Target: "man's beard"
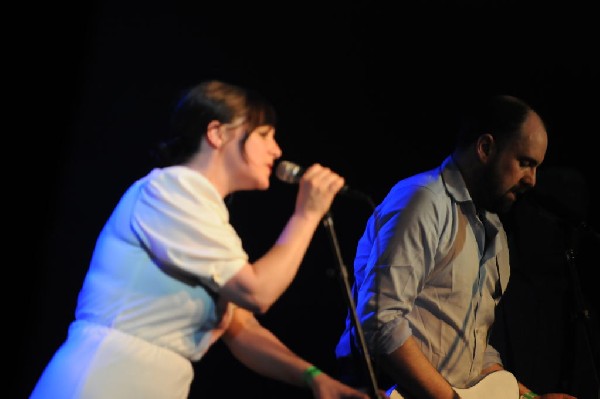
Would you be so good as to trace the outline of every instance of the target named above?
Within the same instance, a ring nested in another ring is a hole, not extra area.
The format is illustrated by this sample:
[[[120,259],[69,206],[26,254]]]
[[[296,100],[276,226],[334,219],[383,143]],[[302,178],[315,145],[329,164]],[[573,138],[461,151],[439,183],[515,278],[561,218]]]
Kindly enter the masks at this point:
[[[514,202],[507,197],[506,192],[498,192],[497,190],[501,185],[500,180],[494,172],[493,166],[489,166],[485,171],[480,182],[481,192],[480,191],[481,203],[479,207],[483,208],[490,212],[498,214],[504,214],[509,212]]]

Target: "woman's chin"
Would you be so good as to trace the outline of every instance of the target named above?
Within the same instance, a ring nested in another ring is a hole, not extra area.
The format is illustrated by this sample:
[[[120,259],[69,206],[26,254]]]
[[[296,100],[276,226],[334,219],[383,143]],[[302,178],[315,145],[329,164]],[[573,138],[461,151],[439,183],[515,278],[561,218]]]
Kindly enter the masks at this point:
[[[264,180],[257,181],[255,185],[254,189],[257,190],[263,191],[268,189],[270,186],[270,181],[267,179],[266,181]]]

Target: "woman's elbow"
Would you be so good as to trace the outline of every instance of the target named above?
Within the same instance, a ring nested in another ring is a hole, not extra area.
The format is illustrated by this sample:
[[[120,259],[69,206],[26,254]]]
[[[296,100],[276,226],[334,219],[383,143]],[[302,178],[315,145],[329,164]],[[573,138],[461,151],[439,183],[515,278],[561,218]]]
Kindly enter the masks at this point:
[[[267,312],[273,304],[273,301],[263,297],[257,293],[245,292],[241,290],[233,290],[223,289],[220,294],[222,300],[233,303],[238,306],[243,308],[255,314],[263,314]]]
[[[219,295],[228,302],[232,302],[239,306],[248,310],[255,314],[263,314],[267,312],[273,304],[276,298],[273,298],[263,291],[264,291],[255,279],[249,278],[243,278],[243,274],[241,273],[235,276],[222,287]]]
[[[271,307],[273,303],[272,301],[267,301],[263,299],[259,298],[254,298],[251,300],[247,301],[246,306],[242,304],[237,304],[243,307],[250,311],[254,314],[258,314],[261,315],[266,313]]]

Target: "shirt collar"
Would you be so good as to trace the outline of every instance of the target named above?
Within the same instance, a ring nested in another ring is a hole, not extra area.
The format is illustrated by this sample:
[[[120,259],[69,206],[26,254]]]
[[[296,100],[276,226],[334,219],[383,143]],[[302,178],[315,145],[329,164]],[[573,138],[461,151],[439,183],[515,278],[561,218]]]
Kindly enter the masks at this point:
[[[462,209],[468,209],[475,214],[475,206],[462,175],[457,164],[450,154],[442,163],[440,167],[443,181],[446,190],[453,200],[462,205]],[[485,212],[485,217],[490,224],[494,227],[495,231],[501,229],[502,224],[500,219],[497,214],[489,212]]]
[[[441,165],[441,172],[445,188],[451,197],[456,201],[460,203],[469,201],[472,202],[472,199],[462,175],[456,163],[451,155],[445,159]]]

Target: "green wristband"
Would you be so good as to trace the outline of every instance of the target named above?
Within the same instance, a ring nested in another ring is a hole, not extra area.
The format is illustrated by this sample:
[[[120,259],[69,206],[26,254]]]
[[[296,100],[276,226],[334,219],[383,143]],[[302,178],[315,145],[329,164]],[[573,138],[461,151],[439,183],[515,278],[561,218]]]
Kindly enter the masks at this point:
[[[310,384],[314,378],[318,375],[322,373],[322,371],[315,366],[313,365],[304,370],[303,377],[305,383],[310,386]]]
[[[520,399],[533,399],[539,396],[539,395],[531,391],[526,393],[525,393],[520,396]]]

